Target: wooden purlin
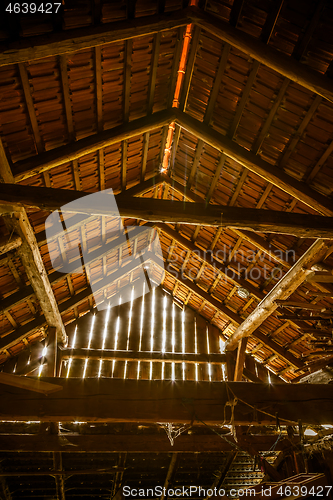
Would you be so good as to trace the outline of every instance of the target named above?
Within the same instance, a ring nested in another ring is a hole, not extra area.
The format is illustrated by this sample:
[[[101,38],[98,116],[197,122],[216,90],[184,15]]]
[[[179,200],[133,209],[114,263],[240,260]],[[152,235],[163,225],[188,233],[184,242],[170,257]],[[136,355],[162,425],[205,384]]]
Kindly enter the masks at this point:
[[[250,231],[286,234],[290,234],[300,237],[333,239],[333,230],[332,217],[325,217],[314,215],[290,213],[268,210],[237,207],[230,207],[201,203],[184,202],[160,199],[142,198],[131,198],[124,193],[116,197],[118,210],[121,217],[137,219],[158,223],[180,223],[211,226],[220,226],[241,229],[250,229]],[[7,203],[11,201],[26,208],[38,208],[42,210],[55,210],[62,207],[65,212],[67,203],[76,201],[75,208],[68,209],[77,213],[92,215],[92,209],[85,205],[84,198],[90,193],[64,189],[46,188],[14,184],[7,184],[4,190],[0,184],[0,199]],[[106,216],[117,216],[118,212],[112,207],[95,204],[93,211],[93,215]],[[82,203],[78,202],[82,197]]]

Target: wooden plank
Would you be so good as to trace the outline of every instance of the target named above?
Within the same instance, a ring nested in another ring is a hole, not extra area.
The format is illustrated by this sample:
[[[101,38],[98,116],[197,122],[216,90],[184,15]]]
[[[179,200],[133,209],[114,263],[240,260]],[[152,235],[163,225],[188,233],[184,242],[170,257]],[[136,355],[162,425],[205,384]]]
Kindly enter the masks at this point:
[[[287,299],[307,278],[311,271],[312,265],[321,260],[325,255],[330,245],[322,240],[317,240],[302,256],[297,262],[265,297],[255,309],[237,329],[226,342],[226,350],[233,350],[242,338],[250,336],[266,318],[270,316],[275,311],[278,306],[275,301],[278,299]]]
[[[39,379],[35,379],[3,372],[0,372],[0,384],[7,385],[14,387],[19,388],[30,391],[41,393],[45,395],[48,395],[55,392],[61,391],[63,388],[62,386],[55,383],[56,378],[54,378],[52,383]]]
[[[333,208],[331,203],[325,196],[321,195],[312,189],[305,183],[297,180],[284,172],[281,172],[280,168],[272,165],[260,158],[252,152],[248,151],[218,132],[195,119],[176,109],[176,122],[192,134],[228,156],[243,166],[281,189],[295,198],[321,213],[324,215],[333,215]]]
[[[227,66],[228,58],[230,50],[230,45],[225,44],[222,53],[217,72],[215,77],[213,86],[209,97],[209,101],[205,112],[204,121],[205,123],[210,124],[212,118],[217,97],[220,91],[222,79]]]
[[[120,216],[154,222],[182,223],[200,225],[246,229],[253,231],[286,234],[292,234],[299,237],[322,238],[333,239],[333,218],[314,215],[282,212],[269,210],[238,207],[230,207],[214,205],[207,205],[203,203],[181,202],[161,199],[141,198],[134,198],[121,194],[116,200]],[[66,203],[76,200],[75,208],[68,207],[68,210],[73,210],[77,213],[93,215],[118,216],[117,211],[104,205],[96,205],[93,209],[86,206],[84,199],[89,193],[79,191],[12,184],[0,185],[0,199],[6,203],[13,202],[17,205],[44,210],[55,210],[61,207],[63,211],[67,212]],[[78,198],[82,198],[80,204]]]
[[[20,236],[13,234],[15,235],[10,235],[9,237],[3,236],[0,237],[0,255],[1,255],[17,248],[22,244],[22,240]]]
[[[182,10],[162,15],[147,16],[130,20],[126,20],[103,24],[99,26],[81,28],[63,31],[59,33],[52,33],[42,36],[36,36],[14,42],[4,42],[0,44],[0,66],[34,60],[61,54],[72,53],[84,49],[127,40],[136,37],[152,35],[161,31],[166,31],[188,25],[191,21],[187,10]]]
[[[12,388],[2,385],[0,393],[3,404],[1,410],[1,419],[25,421],[33,420],[67,422],[79,419],[86,422],[133,422],[190,423],[194,414],[201,421],[211,424],[220,424],[225,411],[226,419],[230,420],[231,416],[230,400],[237,399],[237,403],[234,409],[234,425],[258,425],[254,414],[257,413],[261,425],[275,425],[277,411],[281,425],[296,424],[301,418],[303,425],[325,425],[331,422],[333,407],[333,387],[328,384],[251,384],[247,382],[210,382],[201,383],[178,380],[176,385],[167,381],[148,381],[124,380],[105,378],[82,379],[72,378],[50,378],[42,377],[40,381],[61,386],[63,390],[58,393],[39,396],[36,405],[36,395],[23,389]],[[315,408],[320,406],[320,412]],[[315,399],[316,407],[312,404]]]
[[[87,154],[92,153],[111,145],[164,126],[170,124],[175,119],[174,110],[165,110],[167,111],[158,112],[151,116],[138,119],[126,124],[121,125],[112,129],[81,139],[72,144],[65,145],[24,161],[20,161],[15,164],[15,182],[19,182],[49,170],[52,168],[77,159]]]
[[[78,348],[74,349],[68,348],[61,348],[59,351],[59,355],[63,361],[70,358],[75,359],[92,359],[112,361],[114,360],[118,361],[153,362],[177,363],[180,364],[184,362],[191,364],[201,364],[206,365],[207,363],[216,364],[221,364],[225,362],[226,358],[224,354],[215,353],[209,354],[202,353],[196,354],[178,352],[174,353],[168,352],[163,353],[156,350],[156,345],[154,352],[144,351],[135,352],[124,349],[124,345],[119,345],[116,351],[109,349],[96,349]],[[149,334],[148,329],[143,334],[148,340]],[[169,330],[166,335],[171,338],[171,333]],[[127,334],[127,329],[124,335]],[[149,341],[147,346],[149,348]]]
[[[124,123],[127,123],[129,119],[130,97],[131,93],[131,72],[132,58],[133,40],[129,39],[125,41],[124,54],[124,77],[123,100],[123,119]]]
[[[318,73],[313,71],[309,68],[279,51],[273,48],[268,46],[261,41],[248,34],[230,26],[230,24],[220,19],[197,8],[192,7],[190,13],[193,22],[198,26],[211,33],[218,38],[228,43],[263,64],[300,85],[332,102],[333,100],[333,90],[332,85],[328,78]]]
[[[146,114],[151,114],[153,110],[154,96],[156,81],[156,77],[158,64],[159,52],[160,48],[161,32],[154,35],[153,49],[152,54],[150,74],[148,89],[148,113]]]

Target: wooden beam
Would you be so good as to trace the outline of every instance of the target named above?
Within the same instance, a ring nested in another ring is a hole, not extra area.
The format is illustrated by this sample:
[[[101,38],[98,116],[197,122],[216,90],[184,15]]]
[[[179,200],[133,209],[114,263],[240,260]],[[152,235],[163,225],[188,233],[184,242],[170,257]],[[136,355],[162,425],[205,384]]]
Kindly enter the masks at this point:
[[[110,361],[116,360],[123,361],[160,362],[162,361],[166,363],[181,363],[185,362],[191,364],[205,364],[209,363],[215,365],[220,365],[225,362],[226,358],[225,354],[194,354],[188,353],[184,354],[180,353],[170,353],[148,352],[142,351],[138,352],[114,350],[108,350],[81,348],[74,349],[68,348],[59,348],[59,355],[62,361],[70,358],[75,359],[107,360]]]
[[[36,392],[46,395],[50,395],[52,393],[57,392],[62,390],[62,386],[59,385],[54,382],[50,383],[45,381],[43,381],[39,378],[30,378],[23,376],[15,375],[10,373],[0,372],[0,384],[7,385],[12,387],[24,389],[25,391],[29,391]],[[55,381],[56,379],[52,379]]]
[[[285,54],[267,45],[261,41],[248,34],[233,27],[228,23],[198,8],[192,7],[190,11],[190,15],[192,20],[196,25],[209,32],[218,38],[228,43],[263,64],[300,85],[332,102],[333,102],[333,88],[332,83],[329,78],[314,71]]]
[[[192,282],[189,278],[184,276],[184,269],[183,272],[183,278],[180,271],[170,263],[166,261],[165,270],[170,273],[173,279],[182,284],[205,301],[206,301],[230,320],[234,324],[238,326],[243,322],[242,317],[223,304],[220,299],[215,298],[196,284]],[[290,364],[297,368],[305,367],[302,360],[297,358],[290,352],[263,333],[258,329],[253,332],[253,336],[268,347],[270,349],[278,354]],[[174,272],[169,272],[171,268],[178,273],[176,276]]]
[[[242,379],[246,355],[247,338],[242,338],[238,345],[236,364],[235,368],[234,381],[241,381]]]
[[[17,248],[22,244],[22,240],[20,236],[16,235],[12,235],[8,237],[2,236],[0,238],[0,255],[1,255]]]
[[[18,66],[26,103],[28,114],[30,121],[32,129],[36,147],[37,152],[40,153],[44,150],[43,145],[39,130],[39,128],[36,113],[32,97],[31,95],[29,79],[27,69],[25,65],[21,63]]]
[[[312,265],[321,260],[325,255],[330,246],[322,240],[317,240],[302,256],[297,262],[275,286],[266,296],[256,308],[237,329],[226,342],[226,350],[233,350],[241,339],[249,336],[275,311],[278,306],[275,301],[278,299],[286,299],[304,282],[311,271]]]
[[[333,215],[333,206],[330,200],[309,187],[306,183],[297,180],[284,172],[278,167],[274,166],[263,160],[253,153],[240,146],[230,139],[220,134],[210,127],[180,111],[176,109],[176,122],[182,127],[195,136],[223,153],[249,170],[253,172],[305,204],[324,215]]]
[[[79,420],[87,422],[115,422],[188,423],[199,420],[209,424],[220,424],[223,414],[229,422],[231,418],[231,408],[226,404],[237,399],[233,412],[235,425],[275,425],[277,412],[281,425],[296,424],[301,418],[303,425],[321,425],[331,423],[333,407],[333,387],[328,384],[319,385],[315,384],[252,384],[248,382],[212,382],[179,381],[172,385],[170,381],[128,380],[105,378],[80,379],[74,378],[50,378],[42,377],[41,381],[62,386],[64,390],[47,396],[41,395],[36,399],[36,395],[23,389],[9,388],[3,384],[0,388],[0,394],[2,402],[1,415],[2,419],[24,421],[33,420],[63,422]]]
[[[164,494],[164,492],[169,490],[168,489],[170,484],[176,468],[177,458],[177,453],[173,452],[172,455],[168,469],[166,477],[164,482],[163,493],[160,498],[160,500],[163,500],[169,496]]]
[[[75,140],[75,136],[73,120],[72,106],[70,94],[68,72],[67,57],[66,55],[62,55],[59,62],[60,64],[60,71],[62,87],[66,118],[69,141],[71,142]]]
[[[57,303],[47,276],[47,274],[36,240],[33,230],[28,218],[26,211],[23,209],[13,217],[5,217],[5,222],[9,230],[21,237],[22,243],[18,250],[18,254],[25,269],[28,278],[40,303],[40,306],[47,322],[50,327],[55,327],[57,331],[57,338],[60,343],[66,343],[67,337],[65,330],[59,311]],[[0,139],[0,159],[2,160],[0,164],[0,180],[2,180],[1,187],[5,186],[7,182],[13,183],[14,179],[1,141]]]
[[[27,160],[22,161],[15,163],[15,182],[19,182],[41,173],[55,167],[78,159],[83,156],[97,151],[111,145],[164,126],[170,124],[175,119],[174,110],[167,110],[159,112],[147,117],[141,118],[106,131],[79,140],[74,143],[69,144],[38,155]]]
[[[98,452],[121,453],[160,453],[181,452],[185,453],[196,452],[214,453],[219,452],[229,452],[233,450],[236,443],[232,436],[228,436],[228,441],[216,438],[216,434],[202,434],[199,427],[195,427],[195,433],[189,434],[182,434],[176,438],[172,448],[166,435],[157,433],[147,435],[141,434],[114,433],[110,434],[82,434],[69,432],[61,436],[49,434],[43,435],[42,440],[40,434],[8,433],[0,433],[0,452],[7,452],[19,451],[24,452],[52,452],[57,451],[72,452],[74,448],[76,452]],[[259,434],[244,436],[244,442],[251,445],[258,451],[269,451],[276,441],[276,435]],[[279,451],[288,445],[282,437],[277,444],[275,450]],[[293,444],[297,444],[297,436]]]
[[[132,198],[123,194],[116,197],[117,204],[120,216],[154,222],[183,223],[200,225],[246,229],[253,231],[286,234],[292,234],[299,237],[320,238],[333,239],[333,217],[325,217],[314,215],[281,212],[261,209],[255,209],[239,207],[230,207],[214,205],[207,205],[203,203],[181,202],[169,200],[145,198]],[[0,185],[0,199],[6,203],[13,202],[17,205],[45,210],[55,210],[62,207],[62,211],[66,211],[65,205],[72,201],[77,200],[75,207],[76,213],[94,215],[117,216],[115,211],[103,205],[94,207],[93,211],[85,206],[84,197],[91,193],[64,189],[59,189],[13,184]],[[79,198],[83,198],[79,204]]]
[[[88,32],[87,27],[63,31],[59,33],[51,33],[44,36],[37,36],[13,42],[2,42],[0,45],[0,66],[34,60],[61,54],[66,54],[89,48],[127,40],[136,37],[151,35],[162,31],[166,31],[188,25],[192,22],[187,10],[182,10],[162,15],[147,16],[130,20],[126,20],[103,24],[99,26],[90,26]]]

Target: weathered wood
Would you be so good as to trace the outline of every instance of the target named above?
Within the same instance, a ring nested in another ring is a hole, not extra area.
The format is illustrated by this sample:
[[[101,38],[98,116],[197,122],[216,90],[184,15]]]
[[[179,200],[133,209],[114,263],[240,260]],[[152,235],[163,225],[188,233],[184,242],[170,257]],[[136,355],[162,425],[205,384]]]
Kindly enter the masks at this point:
[[[74,349],[66,348],[61,348],[59,351],[60,358],[64,360],[69,358],[76,359],[95,359],[129,361],[160,362],[162,361],[166,363],[181,363],[185,361],[190,364],[208,364],[206,363],[221,365],[219,364],[224,363],[226,358],[224,354],[218,354],[214,353],[210,354],[173,353],[167,352],[166,353],[141,351],[139,352],[116,350],[118,351],[103,349],[105,350],[81,348]]]
[[[57,392],[62,390],[62,386],[56,384],[54,379],[52,383],[39,379],[35,379],[3,372],[0,372],[0,384],[7,385],[14,387],[19,388],[30,391],[41,393],[45,395],[48,395],[52,393]]]
[[[280,307],[285,308],[289,308],[304,309],[308,310],[325,311],[328,309],[324,306],[319,304],[313,304],[305,302],[295,301],[279,300],[275,300],[276,304]]]
[[[91,452],[105,452],[114,453],[131,452],[154,453],[187,452],[225,452],[232,451],[236,442],[232,436],[228,436],[228,441],[217,439],[216,434],[199,434],[197,426],[194,434],[182,434],[176,438],[173,447],[165,434],[149,434],[149,439],[144,434],[98,434],[92,435],[66,432],[66,435],[59,436],[49,434],[43,435],[42,440],[39,434],[17,434],[13,433],[0,434],[0,451],[5,452],[17,451],[28,452],[45,452],[62,451]],[[276,435],[267,435],[259,434],[255,435],[244,436],[244,443],[250,444],[258,451],[268,451],[276,441]],[[281,438],[274,449],[279,451],[290,444]],[[292,441],[297,444],[298,436]]]
[[[154,222],[182,223],[248,229],[252,231],[291,234],[301,237],[317,238],[317,237],[333,239],[333,217],[325,217],[314,215],[281,212],[261,209],[254,209],[238,207],[229,207],[199,203],[183,202],[146,198],[131,198],[124,194],[116,198],[120,216]],[[38,208],[42,210],[56,210],[70,202],[91,194],[79,191],[12,184],[0,185],[0,199],[6,203],[10,200],[27,208]],[[85,207],[84,198],[81,203],[75,203],[75,212],[92,215],[118,216],[117,212],[104,205],[95,205],[93,209]]]
[[[47,274],[37,243],[33,230],[26,212],[23,208],[18,214],[13,217],[6,217],[5,222],[9,230],[21,237],[22,243],[18,250],[18,254],[24,267],[29,280],[39,301],[42,311],[49,326],[57,328],[57,338],[60,343],[66,343],[67,336],[65,330],[54,294],[47,276]],[[0,139],[0,179],[4,182],[0,184],[2,188],[9,183],[13,183],[14,179],[1,141]]]
[[[242,323],[242,319],[240,315],[236,313],[227,307],[209,293],[204,290],[194,283],[187,277],[182,277],[178,269],[172,265],[173,264],[167,261],[166,262],[165,270],[174,278],[200,297],[202,299],[210,304],[233,322],[234,324],[239,325]],[[254,337],[285,359],[293,366],[300,368],[304,366],[303,361],[297,358],[290,352],[263,333],[257,328],[253,333]],[[152,260],[154,260],[154,256],[152,256]],[[173,270],[173,272],[169,271]]]
[[[326,253],[330,245],[322,240],[317,240],[302,256],[297,262],[275,286],[266,296],[256,308],[237,329],[226,342],[226,350],[234,350],[240,339],[250,336],[266,318],[270,316],[275,311],[278,306],[275,301],[278,299],[286,299],[304,282],[311,271],[311,266],[322,259]]]
[[[320,95],[333,103],[333,89],[331,81],[326,77],[314,71],[290,57],[258,40],[244,32],[236,29],[223,20],[203,11],[200,9],[192,7],[190,12],[191,20],[203,29],[208,31],[218,38],[230,44],[256,60],[311,91]]]
[[[246,355],[247,338],[242,338],[244,339],[241,339],[238,346],[236,364],[235,368],[234,381],[241,381],[242,379]]]
[[[133,121],[79,140],[73,143],[53,149],[49,151],[27,160],[20,161],[15,164],[15,182],[19,182],[51,169],[62,164],[76,160],[83,156],[97,151],[111,145],[160,127],[167,125],[173,121],[175,116],[173,110],[159,111],[150,116],[138,119]]]
[[[22,240],[20,236],[16,235],[12,235],[9,237],[3,237],[5,236],[0,237],[0,255],[1,255],[17,248],[22,244]]]
[[[25,390],[4,386],[0,387],[0,394],[2,402],[0,413],[2,419],[25,421],[32,420],[64,422],[75,421],[114,422],[189,423],[193,418],[211,424],[220,424],[224,414],[229,422],[231,415],[231,407],[226,404],[237,398],[237,403],[234,408],[234,424],[239,425],[257,424],[256,413],[260,425],[275,425],[277,411],[281,425],[292,423],[296,425],[300,418],[304,426],[314,424],[319,425],[331,423],[333,407],[333,387],[328,384],[321,385],[311,384],[300,385],[284,384],[252,384],[248,382],[199,382],[178,380],[176,385],[170,381],[123,380],[104,378],[83,379],[42,378],[45,382],[62,386],[62,392],[38,396]]]
[[[53,33],[42,36],[29,37],[29,39],[21,39],[12,43],[4,42],[0,43],[0,66],[34,60],[46,57],[75,52],[79,50],[122,41],[136,37],[155,34],[161,31],[165,31],[185,26],[191,23],[191,19],[188,14],[187,9],[163,15],[149,16],[127,20],[103,24],[99,26],[90,26],[88,31],[87,27],[63,31],[59,33]]]
[[[196,137],[202,140],[223,153],[248,169],[302,202],[324,215],[333,215],[333,206],[331,202],[328,198],[312,189],[304,182],[299,181],[284,172],[279,168],[263,160],[252,152],[247,150],[230,139],[220,134],[210,127],[178,110],[176,112],[176,122]]]

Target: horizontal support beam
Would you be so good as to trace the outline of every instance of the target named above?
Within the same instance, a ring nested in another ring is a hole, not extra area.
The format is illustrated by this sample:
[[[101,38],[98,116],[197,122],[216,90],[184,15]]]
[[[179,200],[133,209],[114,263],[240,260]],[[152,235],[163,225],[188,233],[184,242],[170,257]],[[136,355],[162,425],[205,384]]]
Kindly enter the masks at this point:
[[[87,434],[81,435],[77,433],[67,433],[60,436],[48,434],[41,437],[39,434],[0,434],[0,452],[18,451],[25,452],[50,452],[54,451],[73,452],[98,452],[119,453],[123,452],[134,453],[140,452],[147,453],[193,452],[226,452],[234,450],[235,441],[232,435],[225,436],[227,440],[217,438],[216,434],[200,434],[196,432],[191,434],[182,434],[175,439],[172,447],[166,434],[144,434],[140,435],[130,434],[99,434],[91,435]],[[257,451],[269,451],[276,441],[276,435],[248,435],[242,437],[244,445],[249,445]],[[282,438],[277,442],[275,450],[279,451],[290,446],[290,442]],[[293,438],[294,444],[297,444],[297,438]]]
[[[242,338],[250,336],[278,307],[276,300],[286,299],[304,282],[311,271],[311,266],[324,258],[330,246],[329,243],[319,239],[308,249],[296,263],[283,277],[265,297],[255,309],[237,329],[231,336],[226,343],[226,349],[231,350],[235,349]]]
[[[92,26],[63,31],[59,33],[49,33],[45,35],[23,38],[14,42],[9,42],[5,41],[0,44],[0,66],[19,63],[67,53],[71,53],[88,48],[126,40],[142,36],[152,35],[158,32],[174,29],[190,24],[191,20],[188,16],[188,10],[183,10],[170,14],[154,16],[147,16],[130,20],[119,21],[98,26]]]
[[[182,223],[211,226],[219,226],[246,229],[259,232],[290,234],[305,238],[333,238],[333,217],[322,217],[322,216],[257,209],[212,205],[201,203],[185,202],[146,198],[134,198],[121,193],[116,199],[120,217],[131,218],[160,223]],[[92,193],[63,189],[59,189],[13,184],[0,185],[0,199],[6,202],[10,200],[27,208],[38,208],[42,210],[55,210],[61,207],[63,212],[72,211],[74,208],[66,209],[66,204],[76,200],[75,213],[103,216],[118,216],[118,212],[112,208],[112,203],[109,208],[104,204],[96,205],[92,208],[85,203],[84,197]],[[82,202],[77,201],[82,198]]]
[[[328,424],[332,423],[333,401],[333,387],[329,385],[256,384],[248,382],[214,382],[125,380],[106,378],[79,379],[75,378],[44,378],[40,380],[64,386],[62,391],[45,396],[36,394],[20,389],[0,386],[1,407],[0,415],[3,420],[12,420],[27,421],[31,420],[63,422],[80,421],[107,422],[190,423],[194,420],[212,424],[221,424],[225,417],[229,422],[232,417],[230,403],[237,399],[233,411],[234,425],[276,425],[276,413],[282,425],[291,424],[296,425],[300,418],[303,424]]]
[[[209,364],[220,365],[226,361],[226,357],[225,354],[214,353],[210,354],[176,353],[165,352],[167,353],[139,351],[141,352],[106,350],[82,348],[73,349],[69,348],[60,348],[59,353],[60,359],[65,360],[70,358],[75,359],[104,360],[110,360],[128,361],[137,362],[135,361],[146,362],[185,363],[192,364]]]
[[[62,164],[76,160],[87,154],[93,153],[108,146],[150,131],[154,129],[159,129],[173,121],[175,116],[174,110],[165,110],[153,114],[96,134],[63,146],[41,153],[37,156],[16,163],[13,168],[15,182],[20,182],[31,177],[42,173]]]
[[[183,128],[192,134],[197,138],[202,140],[211,146],[237,162],[244,167],[258,175],[287,193],[320,213],[327,216],[333,216],[333,205],[331,200],[325,196],[310,188],[307,184],[292,177],[277,167],[263,160],[257,155],[247,150],[230,139],[203,123],[191,117],[185,113],[177,110],[176,122]]]

